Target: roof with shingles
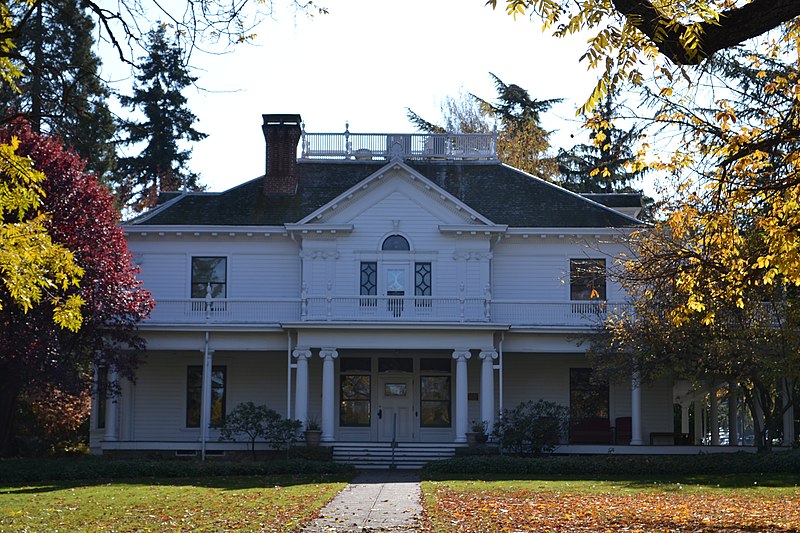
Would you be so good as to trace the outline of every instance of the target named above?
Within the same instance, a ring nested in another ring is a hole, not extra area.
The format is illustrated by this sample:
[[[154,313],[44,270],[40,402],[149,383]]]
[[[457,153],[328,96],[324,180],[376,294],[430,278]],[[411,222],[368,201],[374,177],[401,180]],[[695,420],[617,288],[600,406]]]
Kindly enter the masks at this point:
[[[637,221],[583,197],[503,164],[454,161],[405,161],[410,167],[495,223],[515,227],[627,227],[641,225]],[[295,196],[269,198],[263,193],[261,177],[219,193],[188,193],[159,206],[152,211],[127,223],[138,225],[206,225],[275,226],[299,221],[385,166],[389,162],[331,161],[297,161],[298,188]]]

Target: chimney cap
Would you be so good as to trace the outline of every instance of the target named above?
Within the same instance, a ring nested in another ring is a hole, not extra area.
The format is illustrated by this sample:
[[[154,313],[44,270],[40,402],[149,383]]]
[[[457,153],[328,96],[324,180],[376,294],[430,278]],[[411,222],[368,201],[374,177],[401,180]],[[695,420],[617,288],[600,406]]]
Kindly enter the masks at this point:
[[[299,125],[302,121],[301,114],[262,114],[263,121],[264,125],[273,124],[281,124],[279,125],[287,124],[291,125],[295,124]]]

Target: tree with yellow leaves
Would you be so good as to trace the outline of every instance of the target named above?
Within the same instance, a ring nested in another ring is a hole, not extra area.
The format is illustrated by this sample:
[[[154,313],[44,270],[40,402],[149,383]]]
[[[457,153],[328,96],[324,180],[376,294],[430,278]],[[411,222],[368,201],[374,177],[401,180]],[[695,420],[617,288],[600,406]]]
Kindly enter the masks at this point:
[[[537,16],[558,37],[584,32],[589,34],[585,62],[601,71],[596,86],[581,110],[588,117],[608,93],[626,84],[644,93],[653,113],[645,118],[651,129],[630,169],[649,168],[670,179],[661,217],[654,227],[633,239],[634,254],[622,276],[628,284],[637,314],[608,324],[605,354],[616,353],[647,376],[648,363],[702,383],[724,378],[737,380],[750,399],[751,411],[761,423],[761,442],[766,447],[774,436],[781,411],[792,403],[799,409],[800,370],[797,315],[800,274],[800,3],[792,0],[689,0],[683,3],[666,0],[590,0],[578,3],[562,0],[504,0],[508,14]]]
[[[46,176],[34,168],[30,159],[17,155],[18,141],[13,138],[11,144],[0,144],[0,281],[2,290],[12,302],[26,312],[45,300],[53,309],[53,321],[61,327],[74,331],[80,329],[81,319],[80,308],[83,302],[79,295],[62,296],[67,289],[78,284],[83,272],[75,262],[73,254],[65,247],[53,242],[47,230],[48,215],[40,211],[43,194],[41,185]],[[15,46],[9,36],[14,30],[7,3],[0,3],[0,37],[0,78],[12,86],[21,75],[20,68],[10,59]],[[0,310],[4,304],[0,297]]]

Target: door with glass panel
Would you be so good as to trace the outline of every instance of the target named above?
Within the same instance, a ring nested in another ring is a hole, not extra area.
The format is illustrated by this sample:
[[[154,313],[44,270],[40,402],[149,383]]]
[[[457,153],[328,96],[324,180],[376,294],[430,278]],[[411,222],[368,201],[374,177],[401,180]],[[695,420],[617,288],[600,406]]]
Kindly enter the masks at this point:
[[[387,300],[387,311],[390,317],[398,318],[404,315],[405,303],[404,299],[407,294],[407,288],[409,284],[408,273],[409,268],[407,264],[393,264],[389,263],[384,265],[384,289]]]
[[[414,440],[414,391],[413,376],[405,375],[390,376],[382,374],[379,378],[378,397],[378,440],[384,442],[390,442],[394,440],[398,442],[405,442]]]

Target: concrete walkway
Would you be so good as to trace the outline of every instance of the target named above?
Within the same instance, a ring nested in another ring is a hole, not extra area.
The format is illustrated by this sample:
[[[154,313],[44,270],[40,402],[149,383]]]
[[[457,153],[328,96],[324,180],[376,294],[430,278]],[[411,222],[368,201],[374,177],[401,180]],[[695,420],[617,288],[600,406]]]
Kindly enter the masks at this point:
[[[410,532],[417,531],[417,523],[421,515],[421,493],[418,473],[414,471],[373,470],[362,472],[321,511],[321,516],[303,531],[309,533],[336,532]]]

